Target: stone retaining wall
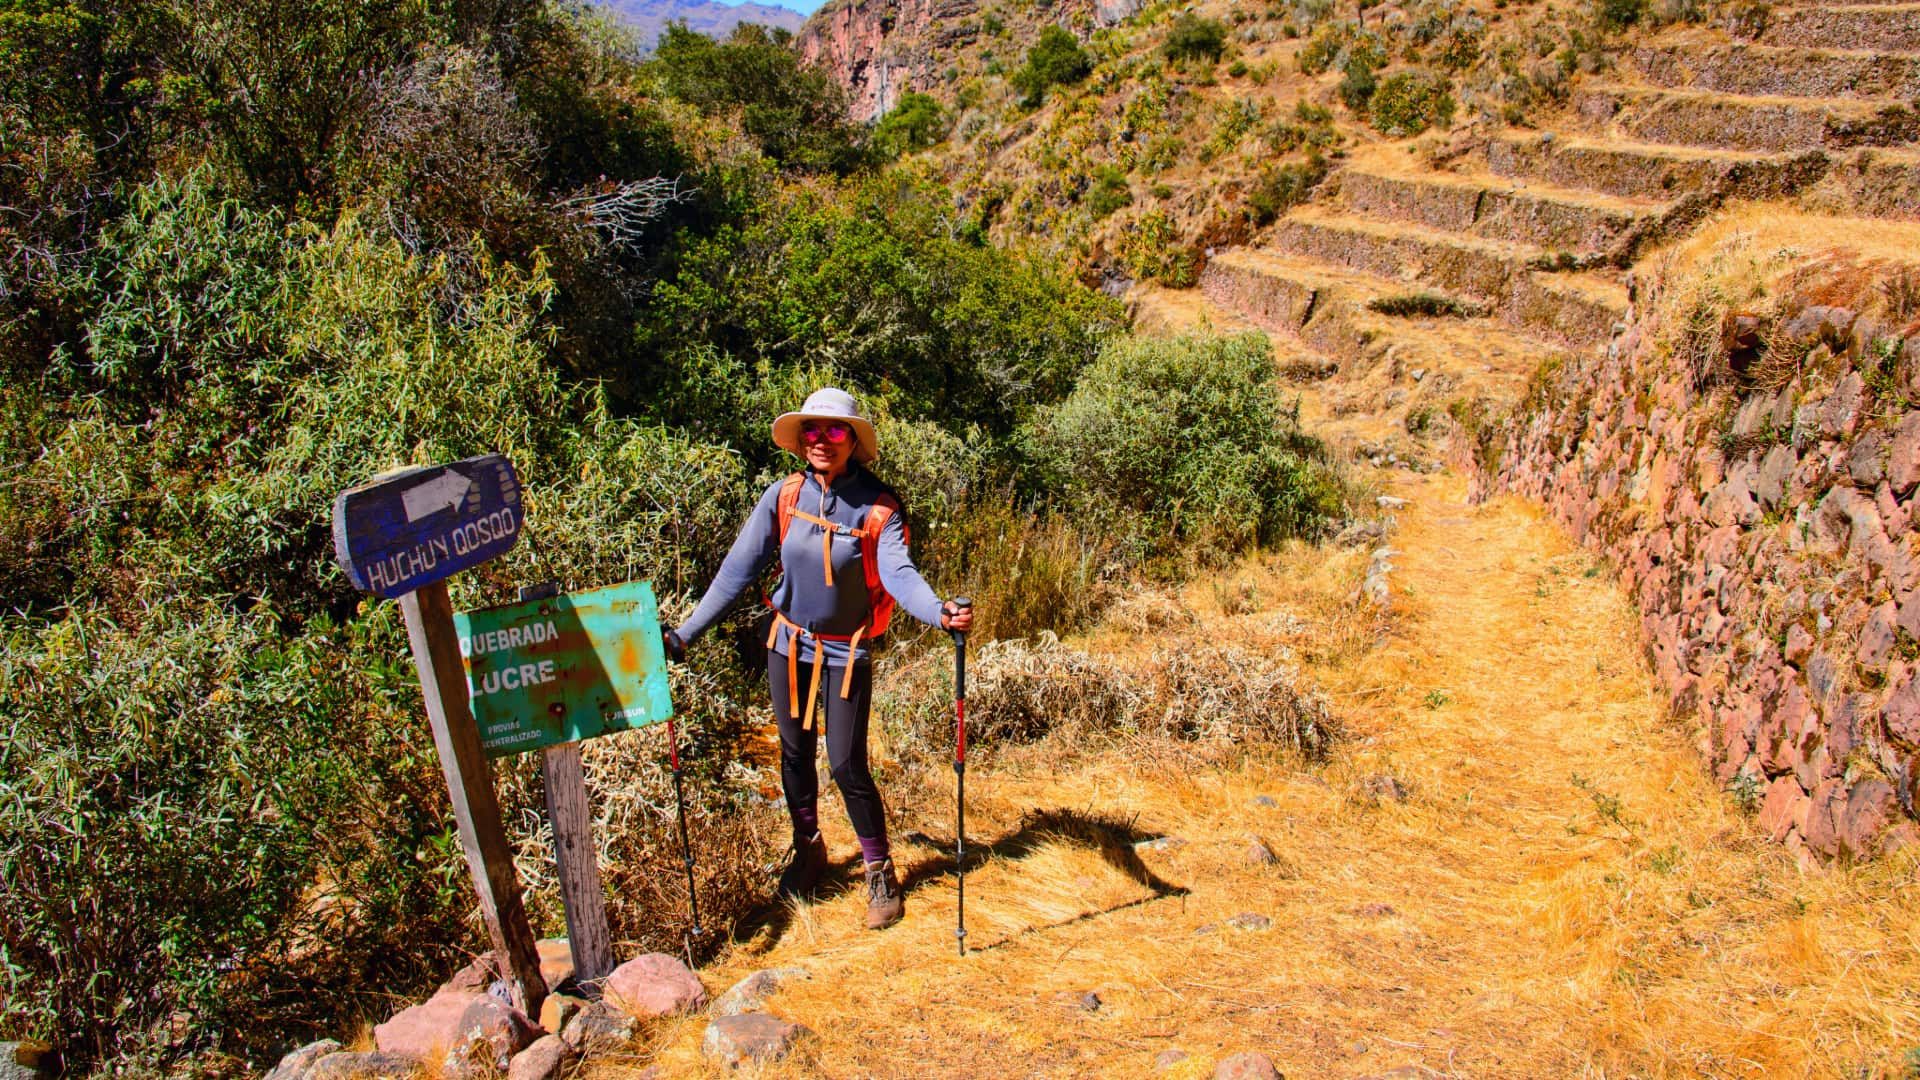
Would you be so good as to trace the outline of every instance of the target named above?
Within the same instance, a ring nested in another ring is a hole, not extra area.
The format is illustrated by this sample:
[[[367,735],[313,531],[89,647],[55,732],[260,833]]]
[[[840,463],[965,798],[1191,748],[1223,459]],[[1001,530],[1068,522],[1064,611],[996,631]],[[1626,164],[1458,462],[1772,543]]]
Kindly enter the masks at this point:
[[[1884,280],[1896,271],[1843,258],[1826,269],[1806,265],[1783,281],[1764,313],[1729,311],[1712,303],[1662,304],[1661,280],[1642,281],[1627,328],[1604,352],[1541,373],[1512,423],[1481,438],[1480,489],[1513,491],[1540,500],[1582,543],[1612,558],[1637,604],[1649,660],[1676,713],[1699,720],[1701,748],[1728,789],[1757,805],[1762,828],[1794,849],[1847,858],[1875,854],[1920,838],[1912,819],[1920,789],[1920,534],[1911,518],[1920,470],[1920,305],[1899,302]]]

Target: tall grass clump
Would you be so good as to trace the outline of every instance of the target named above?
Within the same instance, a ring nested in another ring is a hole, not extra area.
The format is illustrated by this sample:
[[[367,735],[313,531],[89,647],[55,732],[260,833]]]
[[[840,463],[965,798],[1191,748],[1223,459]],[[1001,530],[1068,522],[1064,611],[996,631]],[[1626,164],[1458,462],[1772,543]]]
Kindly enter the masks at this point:
[[[1174,559],[1188,565],[1207,565],[1253,544],[1324,533],[1343,513],[1342,488],[1319,442],[1299,430],[1297,412],[1283,403],[1268,344],[1261,334],[1233,336],[1186,336],[1170,339],[1128,338],[1107,346],[1064,401],[1039,413],[1025,434],[1036,465],[1069,512],[1134,557]]]

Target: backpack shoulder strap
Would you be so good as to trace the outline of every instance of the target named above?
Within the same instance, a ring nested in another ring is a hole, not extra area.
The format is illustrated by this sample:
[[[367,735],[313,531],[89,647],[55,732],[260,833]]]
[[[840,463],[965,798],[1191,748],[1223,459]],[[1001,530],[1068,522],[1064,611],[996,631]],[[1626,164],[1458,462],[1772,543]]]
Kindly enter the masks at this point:
[[[777,526],[777,541],[783,544],[790,527],[805,478],[805,472],[794,472],[783,480],[776,502]]]

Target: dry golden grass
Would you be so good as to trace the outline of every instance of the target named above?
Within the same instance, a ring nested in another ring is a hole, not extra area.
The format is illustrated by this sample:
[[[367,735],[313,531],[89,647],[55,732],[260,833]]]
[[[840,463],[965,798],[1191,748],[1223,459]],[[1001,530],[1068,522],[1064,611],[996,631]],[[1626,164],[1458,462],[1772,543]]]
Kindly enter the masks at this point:
[[[929,842],[902,841],[896,856],[911,878],[906,922],[878,935],[858,928],[864,902],[848,869],[844,891],[799,907],[737,943],[703,975],[716,992],[756,968],[799,964],[815,977],[782,990],[770,1007],[816,1032],[796,1058],[737,1076],[1148,1076],[1170,1048],[1193,1056],[1158,1075],[1199,1078],[1232,1051],[1262,1049],[1290,1076],[1431,1075],[1484,1076],[1897,1076],[1920,1035],[1920,915],[1911,856],[1860,869],[1803,868],[1759,835],[1707,778],[1687,737],[1662,721],[1635,645],[1633,616],[1617,587],[1534,510],[1513,500],[1469,507],[1462,479],[1404,479],[1392,626],[1348,605],[1361,557],[1295,549],[1249,561],[1229,589],[1196,584],[1183,599],[1210,638],[1295,652],[1319,677],[1357,740],[1312,771],[1279,754],[1246,755],[1226,765],[1123,746],[1091,757],[1018,757],[969,775],[969,836],[988,853],[966,877],[971,956],[955,956],[951,859]],[[609,1080],[651,1061],[664,1076],[718,1075],[698,1054],[703,1018],[651,1028],[630,1067],[588,1066]],[[894,810],[950,838],[942,792],[929,786],[924,804]],[[1078,642],[1089,649],[1142,650],[1139,633],[1104,629]],[[854,859],[848,830],[829,807],[829,837],[839,858]],[[1384,772],[1410,793],[1398,803],[1366,782]],[[1225,925],[1243,911],[1271,919],[1265,930]],[[1247,857],[1254,838],[1279,855],[1271,864]],[[1131,842],[1161,836],[1184,842],[1137,851]],[[1084,991],[1100,995],[1097,1011],[1078,1006]]]

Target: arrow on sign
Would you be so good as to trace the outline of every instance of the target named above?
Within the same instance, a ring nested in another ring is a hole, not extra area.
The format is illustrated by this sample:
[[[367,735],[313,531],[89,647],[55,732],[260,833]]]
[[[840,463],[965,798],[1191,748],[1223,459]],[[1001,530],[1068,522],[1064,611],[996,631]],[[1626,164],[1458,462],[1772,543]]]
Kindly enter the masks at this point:
[[[473,481],[460,473],[450,469],[433,479],[402,492],[404,508],[410,522],[416,521],[443,510],[457,507],[470,496],[473,488]]]

